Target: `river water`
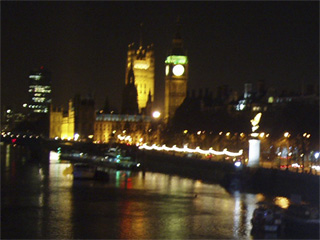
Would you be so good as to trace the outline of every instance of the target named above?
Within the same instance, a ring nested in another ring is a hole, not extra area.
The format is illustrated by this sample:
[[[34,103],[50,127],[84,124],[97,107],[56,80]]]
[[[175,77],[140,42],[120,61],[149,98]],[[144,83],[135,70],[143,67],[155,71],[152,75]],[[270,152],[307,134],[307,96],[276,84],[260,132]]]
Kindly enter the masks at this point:
[[[25,149],[19,146],[1,145],[2,207],[2,238],[27,239],[252,239],[256,238],[251,235],[251,225],[250,221],[257,202],[262,200],[273,201],[283,207],[287,207],[289,203],[288,198],[278,197],[269,198],[261,194],[252,194],[235,192],[231,193],[227,191],[219,185],[206,183],[181,177],[149,172],[137,172],[109,170],[110,177],[109,181],[80,180],[73,179],[71,166],[68,162],[60,163],[52,154],[50,161],[46,164],[29,161]],[[273,235],[264,236],[264,238],[281,238]]]

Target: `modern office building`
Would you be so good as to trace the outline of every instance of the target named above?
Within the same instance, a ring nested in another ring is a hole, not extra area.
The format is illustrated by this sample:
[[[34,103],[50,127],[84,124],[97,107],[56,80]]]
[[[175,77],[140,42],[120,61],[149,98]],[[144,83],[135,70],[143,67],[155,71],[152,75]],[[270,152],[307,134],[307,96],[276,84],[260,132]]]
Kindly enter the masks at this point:
[[[51,73],[42,66],[40,69],[35,70],[30,73],[29,78],[29,90],[28,88],[29,95],[28,108],[30,113],[49,113],[51,100],[52,100],[51,95]]]
[[[185,98],[187,94],[188,68],[188,58],[185,51],[183,46],[183,42],[180,31],[181,26],[179,22],[178,24],[177,30],[174,38],[172,42],[172,48],[169,53],[165,61],[165,113],[164,118],[167,120],[173,116],[177,108],[181,105]]]

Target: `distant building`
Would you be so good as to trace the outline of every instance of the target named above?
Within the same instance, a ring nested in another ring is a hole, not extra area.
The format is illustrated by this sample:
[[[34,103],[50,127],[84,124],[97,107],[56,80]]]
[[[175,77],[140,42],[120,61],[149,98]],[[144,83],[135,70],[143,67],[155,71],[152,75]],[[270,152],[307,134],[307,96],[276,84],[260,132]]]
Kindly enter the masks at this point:
[[[29,94],[28,108],[30,113],[49,113],[50,104],[52,100],[51,95],[51,73],[48,71],[42,66],[40,69],[32,71],[29,76],[29,86],[28,90]]]
[[[238,100],[234,105],[235,111],[245,111],[243,110],[254,112],[263,112],[277,108],[286,106],[290,103],[295,104],[301,103],[310,104],[317,104],[319,101],[319,93],[313,85],[308,85],[308,90],[302,89],[301,93],[297,92],[288,92],[287,90],[283,90],[281,93],[277,93],[276,89],[272,88],[266,89],[263,81],[257,81],[257,89],[255,92],[253,89],[253,85],[250,83],[246,83],[244,86],[244,92],[243,97]]]
[[[88,96],[84,98],[81,98],[80,95],[76,95],[74,99],[75,122],[75,130],[74,130],[78,137],[83,140],[92,140],[94,133],[94,124],[96,115],[95,112],[95,102],[92,96]]]
[[[69,140],[74,139],[75,114],[74,113],[73,101],[69,99],[68,110],[66,111],[65,112],[63,108],[57,108],[51,107],[50,112],[50,132],[49,136],[50,138],[54,138],[69,139]]]
[[[182,103],[186,97],[187,93],[188,69],[188,58],[184,49],[180,31],[180,24],[178,21],[178,25],[176,33],[172,43],[172,48],[167,57],[165,61],[165,110],[164,117],[165,119],[172,118],[176,110]]]
[[[15,129],[17,126],[18,125],[25,120],[25,114],[14,111],[14,109],[10,107],[4,107],[2,108],[1,119],[1,130],[4,131],[10,131],[15,130]]]
[[[148,100],[148,96],[150,92],[152,99],[150,100],[154,101],[155,76],[155,59],[154,55],[153,44],[149,45],[145,48],[143,48],[142,43],[142,36],[141,36],[139,48],[136,51],[134,44],[135,43],[129,44],[128,49],[127,58],[126,73],[126,77],[125,82],[127,86],[128,82],[128,78],[127,77],[130,71],[131,67],[133,69],[135,77],[135,85],[137,89],[138,97],[138,102],[139,112],[141,112],[143,108],[145,108]]]
[[[81,140],[87,141],[92,139],[94,134],[95,110],[93,98],[87,98],[81,99],[79,95],[76,95],[74,99],[69,101],[67,112],[63,108],[51,107],[50,114],[50,138],[72,139]]]
[[[117,142],[134,144],[139,143],[145,142],[151,135],[150,131],[151,125],[151,117],[142,115],[134,115],[112,114],[101,114],[97,115],[94,127],[94,141],[98,143],[108,143]]]

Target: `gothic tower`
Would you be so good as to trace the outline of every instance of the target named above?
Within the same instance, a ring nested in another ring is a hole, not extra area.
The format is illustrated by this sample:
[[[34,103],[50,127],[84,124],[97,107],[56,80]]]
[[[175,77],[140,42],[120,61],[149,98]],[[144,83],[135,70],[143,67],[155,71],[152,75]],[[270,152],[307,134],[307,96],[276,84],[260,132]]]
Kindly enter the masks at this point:
[[[130,71],[131,63],[133,63],[133,69],[135,77],[135,82],[137,90],[138,96],[138,101],[139,111],[146,107],[148,99],[149,92],[151,93],[152,101],[154,101],[154,97],[155,75],[155,60],[154,55],[153,44],[147,46],[147,48],[143,48],[142,41],[142,25],[141,23],[140,36],[140,44],[138,50],[135,49],[134,43],[128,45],[128,49],[126,71],[126,77]],[[126,79],[126,85],[128,80]]]
[[[183,41],[181,37],[181,25],[178,19],[177,25],[177,29],[176,33],[172,42],[172,48],[169,53],[165,61],[165,119],[172,118],[177,108],[181,105],[185,98],[187,93],[188,67],[188,58],[185,51],[183,47]]]
[[[121,114],[135,115],[139,114],[137,99],[137,90],[135,82],[135,77],[133,69],[133,64],[130,64],[130,68],[128,73],[127,76],[126,84],[123,91],[122,101]]]

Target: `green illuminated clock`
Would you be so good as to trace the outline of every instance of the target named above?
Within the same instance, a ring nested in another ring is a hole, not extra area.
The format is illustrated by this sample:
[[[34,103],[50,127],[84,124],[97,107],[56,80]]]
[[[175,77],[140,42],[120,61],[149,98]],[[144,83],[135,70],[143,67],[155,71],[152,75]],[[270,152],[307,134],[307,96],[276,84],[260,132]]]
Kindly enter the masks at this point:
[[[182,76],[184,74],[185,70],[184,66],[180,64],[176,65],[175,65],[172,70],[173,74],[176,76]]]

